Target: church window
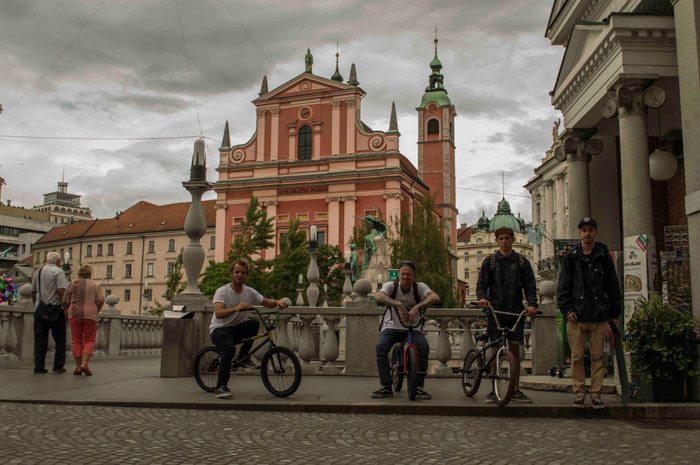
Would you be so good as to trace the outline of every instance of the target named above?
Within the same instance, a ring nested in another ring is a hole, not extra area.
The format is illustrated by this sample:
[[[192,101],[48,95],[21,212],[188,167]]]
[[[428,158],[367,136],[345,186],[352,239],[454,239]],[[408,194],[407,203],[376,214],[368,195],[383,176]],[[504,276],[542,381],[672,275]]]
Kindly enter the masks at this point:
[[[300,127],[298,134],[298,160],[310,160],[312,157],[312,132],[311,128],[307,125]]]
[[[476,244],[483,244],[483,239],[481,238],[477,238],[476,240]]]
[[[430,135],[438,135],[439,133],[439,122],[437,119],[433,118],[428,121],[427,126],[427,134]]]

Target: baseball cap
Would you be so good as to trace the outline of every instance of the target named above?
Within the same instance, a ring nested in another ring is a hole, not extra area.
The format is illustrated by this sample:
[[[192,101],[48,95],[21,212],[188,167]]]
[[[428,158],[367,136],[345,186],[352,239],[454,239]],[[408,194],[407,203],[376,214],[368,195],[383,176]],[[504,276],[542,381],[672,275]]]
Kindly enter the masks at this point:
[[[583,225],[588,225],[593,226],[596,230],[597,228],[597,224],[596,220],[590,217],[584,217],[579,221],[578,226],[579,230]]]

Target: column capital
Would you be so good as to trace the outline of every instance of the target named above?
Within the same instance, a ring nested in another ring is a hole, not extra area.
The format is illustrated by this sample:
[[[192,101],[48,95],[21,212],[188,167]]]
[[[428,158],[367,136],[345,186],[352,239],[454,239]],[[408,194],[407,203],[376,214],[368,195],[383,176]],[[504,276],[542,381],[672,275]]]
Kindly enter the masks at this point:
[[[261,205],[265,207],[272,206],[276,206],[280,203],[276,200],[270,200],[268,201],[263,201],[262,200]]]
[[[355,100],[346,100],[344,102],[347,107],[355,107]]]
[[[384,193],[383,196],[384,200],[391,199],[400,199],[401,197],[401,193],[399,192],[395,192],[397,193]]]
[[[335,111],[335,109],[339,109],[341,105],[342,101],[338,100],[336,101],[332,101],[332,107]]]
[[[333,196],[331,197],[327,197],[326,199],[326,203],[338,202],[342,201],[342,197],[337,196]]]
[[[215,210],[221,209],[226,210],[228,209],[228,204],[220,204],[216,203],[214,209],[215,207]]]
[[[341,197],[341,201],[345,202],[348,201],[357,201],[358,197],[356,196],[343,196],[345,197]]]
[[[601,113],[605,118],[610,118],[616,115],[620,118],[633,114],[642,115],[645,111],[645,107],[657,108],[661,106],[665,100],[666,92],[661,88],[653,85],[654,81],[649,79],[627,78],[622,78],[617,81],[610,90],[608,97],[604,99],[601,108]]]
[[[267,112],[267,110],[262,109],[258,109],[256,112],[258,117],[264,117]]]
[[[272,117],[278,117],[280,113],[280,109],[279,108],[275,108],[270,110],[270,113]]]

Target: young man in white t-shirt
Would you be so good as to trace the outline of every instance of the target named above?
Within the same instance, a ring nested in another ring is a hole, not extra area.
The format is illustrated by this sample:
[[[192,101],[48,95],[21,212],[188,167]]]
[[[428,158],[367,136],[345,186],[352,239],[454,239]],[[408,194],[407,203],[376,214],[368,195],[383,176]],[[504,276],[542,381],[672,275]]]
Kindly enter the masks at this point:
[[[391,375],[388,354],[394,344],[401,343],[406,339],[407,328],[400,322],[416,324],[427,307],[432,304],[439,302],[440,298],[424,283],[415,281],[416,265],[410,261],[404,261],[400,263],[398,284],[394,282],[385,283],[375,298],[377,303],[388,306],[383,318],[379,339],[376,348],[376,361],[382,388],[372,393],[372,398],[380,398],[393,396]],[[419,374],[416,397],[424,399],[432,398],[423,388],[425,374],[428,364],[429,344],[418,327],[412,335],[412,341],[417,347],[419,351],[419,369],[424,374]]]
[[[278,307],[282,310],[288,306],[284,301],[265,298],[254,289],[244,284],[249,270],[249,263],[245,260],[237,260],[230,266],[231,282],[217,289],[213,298],[214,313],[210,326],[210,336],[218,351],[222,354],[216,390],[214,394],[217,398],[231,398],[232,394],[227,385],[230,378],[231,363],[235,354],[235,346],[243,340],[257,335],[259,328],[259,321],[255,319],[248,319],[248,315],[242,312],[252,309],[256,305],[262,305],[268,308]],[[243,359],[248,353],[252,346],[252,341],[247,341],[241,346],[239,360]]]

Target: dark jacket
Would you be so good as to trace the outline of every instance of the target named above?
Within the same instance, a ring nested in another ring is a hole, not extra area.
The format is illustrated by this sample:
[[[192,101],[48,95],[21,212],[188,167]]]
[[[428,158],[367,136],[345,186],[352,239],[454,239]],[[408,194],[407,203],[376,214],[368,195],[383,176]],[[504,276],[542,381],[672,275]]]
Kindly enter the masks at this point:
[[[489,300],[494,309],[506,312],[519,313],[524,309],[523,300],[523,292],[529,306],[537,307],[537,294],[535,278],[532,268],[528,260],[520,254],[513,252],[507,257],[503,256],[500,251],[486,257],[483,262],[480,271],[477,284],[477,298]]]
[[[571,249],[562,259],[557,294],[557,299],[560,310],[565,316],[571,311],[575,311],[578,322],[600,322],[619,317],[621,313],[621,302],[622,298],[617,276],[612,259],[605,244],[596,242],[591,253],[586,261],[580,243]]]

